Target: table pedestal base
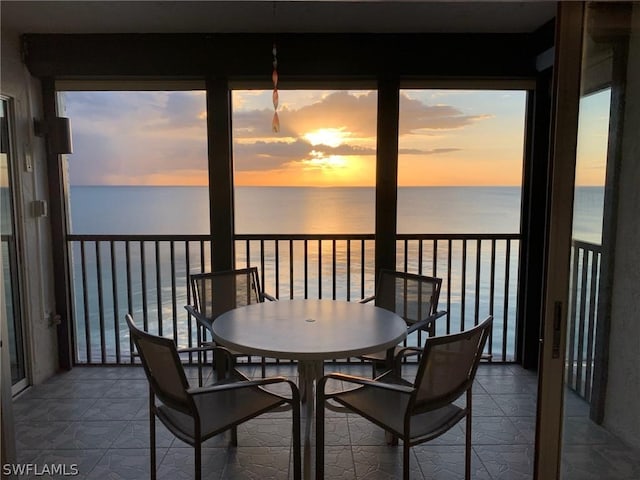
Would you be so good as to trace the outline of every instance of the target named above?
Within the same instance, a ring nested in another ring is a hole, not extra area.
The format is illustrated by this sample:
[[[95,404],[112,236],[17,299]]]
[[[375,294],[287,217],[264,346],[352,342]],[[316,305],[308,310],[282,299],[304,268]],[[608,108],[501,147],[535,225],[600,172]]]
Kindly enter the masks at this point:
[[[298,360],[299,388],[304,415],[306,416],[303,446],[304,451],[303,474],[304,479],[311,479],[311,438],[312,426],[315,420],[314,416],[315,410],[315,386],[323,375],[323,360]]]
[[[302,403],[308,406],[313,410],[313,406],[315,397],[315,382],[322,378],[323,374],[323,360],[302,360],[298,362],[299,384],[300,395]]]

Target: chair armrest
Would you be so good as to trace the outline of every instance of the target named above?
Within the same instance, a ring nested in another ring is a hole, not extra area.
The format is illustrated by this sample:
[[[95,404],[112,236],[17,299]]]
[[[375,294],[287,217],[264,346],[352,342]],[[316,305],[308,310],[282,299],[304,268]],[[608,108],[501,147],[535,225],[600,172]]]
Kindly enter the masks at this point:
[[[400,372],[402,365],[402,361],[405,357],[419,355],[424,353],[424,347],[407,346],[409,347],[404,347],[397,351],[393,359],[393,367],[385,373],[396,372]]]
[[[178,354],[185,353],[193,353],[206,351],[210,351],[218,349],[220,350],[224,350],[226,355],[233,357],[230,351],[224,347],[208,342],[202,345],[204,346],[197,347],[193,347],[177,348],[176,350]],[[136,357],[140,357],[138,351],[132,352],[132,356]]]
[[[209,351],[220,351],[224,353],[229,361],[232,362],[234,358],[232,353],[225,347],[218,345],[209,344],[204,346],[196,347],[189,347],[177,349],[177,353],[191,353]]]
[[[375,295],[370,295],[372,296],[366,297],[364,298],[359,301],[359,303],[364,304],[369,302],[375,299]]]
[[[190,315],[194,316],[198,325],[205,328],[212,334],[212,325],[213,321],[209,318],[199,312],[194,306],[190,305],[185,305],[184,307]]]
[[[210,386],[193,388],[187,390],[187,393],[191,395],[197,395],[215,392],[227,391],[237,389],[259,387],[279,383],[288,383],[291,389],[292,394],[292,398],[290,401],[299,403],[299,390],[295,383],[284,377],[269,377],[269,378],[250,380],[245,380],[234,382],[215,384]],[[279,397],[281,396],[274,393],[272,394]],[[284,397],[280,397],[287,400],[289,400]]]
[[[185,305],[184,307],[189,313],[189,314],[193,315],[196,319],[201,325],[211,331],[211,326],[213,322],[210,318],[204,315],[197,310],[194,306],[190,305]]]
[[[405,357],[422,354],[424,351],[424,347],[405,347],[397,351],[393,359],[394,367],[391,371],[400,371],[402,361]]]
[[[409,326],[407,330],[407,335],[414,332],[414,331],[421,330],[428,328],[430,325],[432,323],[439,318],[447,314],[447,311],[442,310],[435,313],[424,319],[414,323]]]
[[[191,353],[209,351],[213,350],[219,346],[212,344],[208,344],[200,347],[188,347],[176,349],[178,353]]]
[[[266,292],[262,292],[262,297],[267,300],[272,301],[277,301],[277,298],[273,296]]]
[[[361,377],[338,373],[331,373],[324,376],[318,383],[317,390],[324,395],[324,386],[328,379],[332,379],[339,380],[360,385],[394,391],[401,393],[410,394],[414,392],[415,388],[401,385],[383,382]]]
[[[420,354],[424,352],[424,347],[420,347],[410,346],[408,347],[404,347],[397,351],[394,358],[397,360],[399,358],[411,355]]]
[[[184,308],[192,315],[197,317],[198,315],[199,317],[199,313],[195,307],[196,306],[188,305],[184,305]]]

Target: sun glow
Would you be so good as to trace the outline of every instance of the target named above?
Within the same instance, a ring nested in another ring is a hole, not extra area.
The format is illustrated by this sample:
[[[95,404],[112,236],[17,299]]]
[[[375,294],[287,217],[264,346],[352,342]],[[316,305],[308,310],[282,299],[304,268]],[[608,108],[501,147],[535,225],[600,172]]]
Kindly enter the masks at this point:
[[[344,131],[344,129],[332,128],[323,128],[304,134],[304,137],[313,145],[324,145],[332,147],[340,146],[348,135]]]
[[[337,155],[325,156],[321,154],[314,154],[317,152],[314,151],[310,153],[315,156],[311,159],[304,161],[306,167],[312,169],[316,168],[323,169],[340,169],[345,168],[349,165],[347,159],[342,156]]]

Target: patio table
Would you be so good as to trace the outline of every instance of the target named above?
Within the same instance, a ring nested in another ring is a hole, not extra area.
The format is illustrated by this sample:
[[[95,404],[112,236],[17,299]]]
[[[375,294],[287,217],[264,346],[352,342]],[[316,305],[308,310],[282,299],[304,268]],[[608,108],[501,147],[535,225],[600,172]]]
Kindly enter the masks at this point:
[[[217,318],[213,324],[213,336],[215,341],[226,347],[246,354],[298,361],[299,385],[302,403],[306,408],[305,448],[309,441],[314,405],[314,383],[322,377],[324,360],[345,358],[387,349],[396,345],[406,337],[406,323],[401,317],[392,312],[376,306],[344,301],[328,300],[286,300],[253,304],[228,311]],[[308,478],[308,463],[305,457],[305,478]]]

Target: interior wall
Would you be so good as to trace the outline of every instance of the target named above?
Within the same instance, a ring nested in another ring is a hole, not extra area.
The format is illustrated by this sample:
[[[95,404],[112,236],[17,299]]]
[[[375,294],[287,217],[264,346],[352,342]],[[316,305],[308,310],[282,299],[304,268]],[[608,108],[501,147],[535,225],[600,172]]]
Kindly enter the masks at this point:
[[[640,130],[640,4],[635,3],[632,20],[633,29],[629,47],[626,100],[618,198],[618,220],[615,249],[616,253],[616,262],[614,266],[613,280],[607,397],[604,422],[605,426],[633,447],[640,449],[640,373],[638,367],[640,363],[640,139],[637,134]]]
[[[31,213],[31,205],[34,200],[48,200],[46,181],[45,146],[44,139],[33,135],[33,118],[41,118],[40,82],[29,74],[21,60],[19,34],[3,27],[1,34],[2,51],[1,60],[1,93],[11,99],[13,105],[15,142],[13,146],[17,218],[16,227],[22,246],[21,252],[22,308],[26,341],[27,367],[31,383],[39,384],[58,370],[56,326],[50,325],[51,312],[56,311],[52,291],[53,280],[51,254],[50,228],[48,217],[34,217]],[[31,172],[26,169],[26,158],[29,154],[32,162]]]

